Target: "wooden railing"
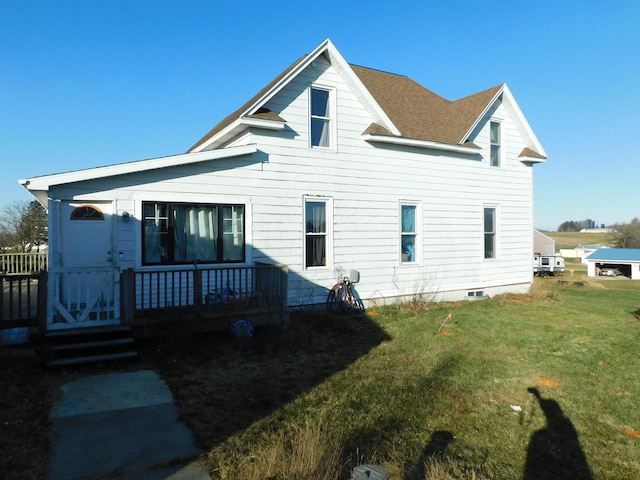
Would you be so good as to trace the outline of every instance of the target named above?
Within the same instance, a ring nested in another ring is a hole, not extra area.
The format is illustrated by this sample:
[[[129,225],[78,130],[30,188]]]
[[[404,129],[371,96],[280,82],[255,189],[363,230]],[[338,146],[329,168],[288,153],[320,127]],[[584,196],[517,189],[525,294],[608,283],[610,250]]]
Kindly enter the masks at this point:
[[[0,274],[10,275],[35,273],[48,270],[48,253],[12,253],[10,254],[0,254]]]
[[[257,265],[245,267],[211,268],[200,268],[188,267],[177,269],[143,272],[126,271],[122,276],[122,292],[123,318],[128,319],[149,316],[160,310],[190,307],[196,307],[202,311],[213,313],[222,313],[252,309],[285,309],[287,299],[287,267],[283,265]]]
[[[39,325],[46,310],[46,272],[24,275],[0,275],[0,284],[2,291],[0,298],[0,329],[24,327],[34,327]]]
[[[137,318],[157,319],[160,313],[178,308],[190,313],[215,315],[240,312],[244,313],[285,311],[287,303],[288,268],[284,265],[256,265],[247,267],[201,268],[187,267],[180,269],[146,272],[124,271],[120,276],[120,302],[106,302],[119,309],[123,323],[133,322]],[[38,326],[43,331],[49,328],[45,324],[47,313],[47,285],[48,271],[38,273],[18,275],[0,275],[0,285],[2,292],[0,299],[0,329]],[[74,287],[68,298],[80,295],[81,289]],[[97,316],[95,320],[107,320],[112,317]],[[63,290],[58,286],[51,292],[58,293]],[[54,278],[51,286],[57,285]]]

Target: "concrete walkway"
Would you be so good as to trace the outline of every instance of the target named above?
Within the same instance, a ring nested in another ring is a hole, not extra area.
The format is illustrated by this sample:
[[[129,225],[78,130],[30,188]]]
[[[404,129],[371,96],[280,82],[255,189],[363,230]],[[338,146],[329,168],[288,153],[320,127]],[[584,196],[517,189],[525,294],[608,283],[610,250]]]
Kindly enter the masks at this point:
[[[205,468],[192,460],[200,451],[195,447],[190,430],[178,420],[178,412],[169,389],[156,372],[146,370],[136,372],[103,374],[86,378],[61,386],[61,396],[54,406],[51,415],[57,437],[54,443],[49,480],[78,480],[116,477],[120,480],[202,480],[211,478]]]

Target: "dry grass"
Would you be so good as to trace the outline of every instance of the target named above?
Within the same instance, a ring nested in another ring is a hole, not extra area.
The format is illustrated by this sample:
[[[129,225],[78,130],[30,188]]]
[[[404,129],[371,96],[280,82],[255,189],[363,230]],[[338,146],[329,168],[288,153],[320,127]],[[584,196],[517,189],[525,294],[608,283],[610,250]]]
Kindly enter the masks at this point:
[[[335,433],[330,433],[323,423],[309,418],[302,426],[289,426],[264,439],[255,451],[246,452],[242,445],[235,445],[235,442],[229,442],[211,450],[208,457],[216,478],[223,480],[304,480],[308,479],[331,480],[338,478],[341,470],[341,447]]]
[[[569,232],[545,232],[546,235],[554,240],[556,250],[567,248],[573,248],[579,245],[591,245],[598,244],[607,245],[607,233],[591,233]]]

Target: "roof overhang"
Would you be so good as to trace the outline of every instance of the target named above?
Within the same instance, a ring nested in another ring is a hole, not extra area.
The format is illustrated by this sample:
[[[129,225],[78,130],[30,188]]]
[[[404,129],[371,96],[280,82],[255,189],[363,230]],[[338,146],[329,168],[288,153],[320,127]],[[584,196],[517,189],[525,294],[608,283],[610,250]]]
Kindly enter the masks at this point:
[[[286,122],[252,118],[250,117],[243,117],[237,119],[222,130],[206,142],[204,142],[202,148],[215,149],[231,141],[244,131],[251,127],[279,131],[284,130]],[[197,153],[203,152],[199,146]]]
[[[42,204],[46,207],[49,189],[54,186],[121,175],[196,163],[253,154],[257,151],[257,145],[251,144],[231,148],[168,156],[113,165],[55,174],[19,180],[20,184],[25,188]]]
[[[471,147],[460,145],[447,144],[443,143],[392,136],[367,134],[362,136],[365,141],[372,142],[386,143],[390,144],[438,150],[467,154],[471,155],[480,153],[480,149],[477,147]]]
[[[517,159],[521,162],[527,164],[545,163],[546,159],[537,157],[521,156]]]

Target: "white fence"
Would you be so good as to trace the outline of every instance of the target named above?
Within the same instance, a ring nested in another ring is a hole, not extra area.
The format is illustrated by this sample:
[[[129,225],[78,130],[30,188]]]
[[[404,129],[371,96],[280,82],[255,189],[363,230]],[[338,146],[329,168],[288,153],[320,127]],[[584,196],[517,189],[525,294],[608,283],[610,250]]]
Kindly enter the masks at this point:
[[[10,254],[0,254],[0,274],[11,275],[36,273],[37,272],[48,270],[48,253],[12,253]]]

